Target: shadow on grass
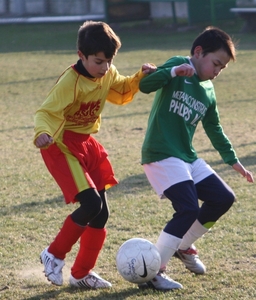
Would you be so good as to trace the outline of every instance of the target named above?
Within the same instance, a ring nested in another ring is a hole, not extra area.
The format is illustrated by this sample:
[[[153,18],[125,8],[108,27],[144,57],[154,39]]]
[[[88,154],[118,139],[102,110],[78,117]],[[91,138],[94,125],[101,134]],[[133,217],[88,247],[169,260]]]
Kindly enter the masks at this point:
[[[256,162],[256,158],[255,160],[256,155],[256,151],[255,151],[250,154],[252,155],[240,156],[239,155],[239,159],[242,163],[245,162],[251,166],[255,166]],[[213,153],[218,151],[213,148],[208,148],[206,149],[205,149],[197,151],[198,157],[202,157],[204,160],[205,155],[203,154],[210,153],[208,152]],[[255,146],[255,142],[253,141],[246,143],[242,143],[239,145],[237,145],[235,150],[240,148],[242,149],[249,146]],[[220,159],[216,160],[215,161],[210,163],[212,165],[210,166],[215,166],[223,164],[225,165],[225,164],[221,158],[220,156]]]
[[[110,196],[116,193],[129,194],[140,194],[147,189],[153,189],[149,183],[145,174],[141,172],[141,174],[132,175],[122,180],[120,180],[119,184],[115,186],[108,191],[109,196]],[[2,207],[0,211],[0,216],[5,216],[10,214],[15,215],[21,212],[32,212],[48,206],[55,207],[65,206],[66,205],[62,194],[60,196],[52,198],[48,198],[44,200],[37,201],[33,201],[28,203],[24,203],[12,206]],[[229,168],[231,169],[232,167],[227,165],[220,159],[210,162],[211,167],[217,171],[220,176],[226,172]],[[256,153],[253,153],[249,156],[239,157],[239,159],[244,166],[249,169],[255,167],[256,163],[255,159]],[[212,152],[217,150],[211,149],[206,149],[198,152],[199,156],[204,157],[204,153]],[[244,147],[254,143],[240,145],[240,147]]]
[[[90,290],[85,290],[77,289],[70,287],[66,287],[68,288],[64,288],[54,291],[48,291],[25,299],[28,300],[32,300],[53,299],[58,299],[63,293],[67,294],[71,294],[75,296],[82,297],[81,295],[81,291],[85,292],[84,293],[84,299],[95,299],[95,300],[99,299],[103,300],[110,299],[125,299],[131,297],[137,297],[135,296],[142,293],[142,291],[138,289],[132,288],[121,290],[117,292],[109,290],[108,291],[100,290],[98,295],[89,295],[91,296],[86,295],[87,291],[92,291]],[[146,293],[144,290],[143,292],[144,296]],[[152,290],[150,290],[150,295],[152,292]]]
[[[137,194],[142,193],[145,189],[146,188],[151,188],[151,187],[144,173],[140,173],[142,174],[138,174],[130,176],[124,179],[119,181],[119,184],[115,186],[109,190],[108,194],[114,194],[121,191],[124,194]]]
[[[38,211],[40,209],[47,209],[48,206],[52,208],[66,205],[64,199],[62,195],[60,195],[60,196],[52,198],[48,198],[44,200],[33,201],[28,203],[23,203],[16,205],[12,205],[14,206],[9,205],[6,207],[1,207],[0,214],[0,216],[15,215],[17,215],[21,213]]]
[[[66,206],[63,195],[60,195],[57,197],[42,199],[38,199],[34,201],[22,203],[15,205],[10,205],[10,203],[6,206],[2,206],[0,212],[0,217],[8,216],[13,215],[17,215],[27,213],[31,213],[42,210],[47,210],[47,207],[51,207],[52,209],[56,208],[60,208]],[[116,186],[108,190],[108,194],[111,198],[111,194],[113,195],[117,193],[128,194],[138,194],[143,193],[144,188],[151,188],[150,184],[149,184],[145,174],[141,172],[141,174],[130,176],[123,180]],[[75,207],[73,204],[70,204],[70,209],[74,211]]]

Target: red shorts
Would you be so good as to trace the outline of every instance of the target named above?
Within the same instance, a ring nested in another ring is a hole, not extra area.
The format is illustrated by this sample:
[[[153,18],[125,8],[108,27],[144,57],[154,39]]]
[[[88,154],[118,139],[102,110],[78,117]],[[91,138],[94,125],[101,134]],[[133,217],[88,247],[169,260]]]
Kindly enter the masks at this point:
[[[49,171],[56,181],[63,193],[66,203],[76,202],[75,196],[82,191],[89,188],[94,188],[99,191],[110,188],[118,183],[114,176],[114,173],[106,151],[102,145],[94,139],[91,135],[75,133],[71,131],[65,131],[62,138],[59,139],[47,149],[41,149],[41,153],[45,163]]]

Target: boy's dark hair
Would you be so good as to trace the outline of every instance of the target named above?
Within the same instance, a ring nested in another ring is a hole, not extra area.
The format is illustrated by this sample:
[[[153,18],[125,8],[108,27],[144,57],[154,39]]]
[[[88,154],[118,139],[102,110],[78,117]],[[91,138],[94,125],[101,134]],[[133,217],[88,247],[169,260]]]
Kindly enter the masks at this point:
[[[81,51],[85,55],[86,59],[89,55],[93,55],[100,52],[104,53],[106,58],[110,58],[114,57],[118,50],[121,46],[121,42],[119,38],[110,27],[109,25],[103,22],[87,21],[78,29],[77,45],[77,49]]]
[[[201,46],[203,50],[203,54],[204,56],[211,52],[214,52],[219,50],[222,49],[226,52],[233,61],[235,61],[236,57],[236,52],[234,43],[229,35],[225,32],[217,27],[209,26],[194,40],[191,50],[191,55],[193,55],[194,51],[197,46]]]

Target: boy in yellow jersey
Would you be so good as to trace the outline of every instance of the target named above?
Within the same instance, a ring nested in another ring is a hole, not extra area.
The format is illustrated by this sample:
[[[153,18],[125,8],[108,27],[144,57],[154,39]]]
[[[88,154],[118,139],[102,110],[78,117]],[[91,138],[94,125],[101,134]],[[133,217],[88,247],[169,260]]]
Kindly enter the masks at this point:
[[[126,77],[119,74],[112,61],[121,45],[120,39],[106,23],[100,22],[86,21],[78,31],[77,47],[79,59],[77,63],[67,68],[59,78],[44,102],[35,114],[35,132],[34,143],[40,150],[44,161],[49,171],[56,181],[63,193],[66,203],[79,202],[80,206],[65,219],[62,227],[52,243],[47,248],[43,250],[40,256],[47,279],[56,285],[63,285],[62,271],[65,257],[75,243],[80,239],[80,247],[74,263],[71,269],[70,282],[71,286],[97,289],[111,287],[111,283],[103,279],[93,271],[97,259],[106,237],[106,230],[105,225],[108,219],[109,213],[105,189],[117,184],[106,150],[92,135],[100,130],[101,116],[106,100],[114,104],[121,105],[129,103],[137,92],[140,79],[147,74],[155,71],[155,66],[145,63],[138,72],[131,76]]]

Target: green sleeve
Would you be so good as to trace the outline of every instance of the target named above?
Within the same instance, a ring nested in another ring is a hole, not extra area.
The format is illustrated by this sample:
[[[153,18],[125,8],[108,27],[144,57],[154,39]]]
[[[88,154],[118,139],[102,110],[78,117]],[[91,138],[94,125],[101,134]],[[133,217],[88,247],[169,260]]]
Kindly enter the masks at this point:
[[[157,71],[149,75],[141,80],[139,86],[140,91],[147,94],[155,91],[159,89],[168,84],[171,80],[172,79],[171,76],[170,71],[171,73],[171,68],[161,69],[158,68]]]
[[[224,162],[230,165],[232,165],[239,161],[238,160],[238,159],[232,145],[230,141],[224,132],[222,127],[220,123],[220,120],[218,111],[217,107],[213,105],[209,108],[205,117],[203,118],[202,123],[206,133],[210,140],[214,148],[218,151]]]
[[[169,83],[172,79],[171,74],[171,69],[175,66],[176,66],[180,65],[184,63],[188,63],[188,59],[185,57],[179,56],[175,56],[177,57],[173,57],[166,62],[166,63],[161,66],[157,68],[157,71],[143,78],[140,82],[139,88],[141,92],[146,93],[150,93],[155,91],[163,87]]]

